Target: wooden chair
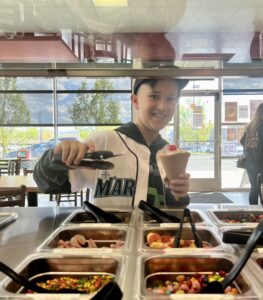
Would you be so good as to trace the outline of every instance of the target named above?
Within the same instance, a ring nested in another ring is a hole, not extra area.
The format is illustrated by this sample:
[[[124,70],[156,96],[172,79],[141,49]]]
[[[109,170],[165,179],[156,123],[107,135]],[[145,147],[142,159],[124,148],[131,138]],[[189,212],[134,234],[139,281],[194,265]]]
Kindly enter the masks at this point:
[[[34,169],[33,171],[33,169],[23,168],[23,175],[25,176],[29,174],[33,174]]]
[[[82,190],[79,192],[69,193],[65,193],[55,194],[55,199],[57,203],[58,206],[60,206],[60,203],[65,202],[74,202],[74,206],[78,206],[78,198],[80,198],[80,203],[82,207],[83,199],[83,192]],[[50,194],[52,200],[53,198],[51,193],[51,195]]]
[[[20,175],[21,167],[21,159],[13,159],[15,160],[10,160],[8,163],[8,175]]]
[[[9,161],[7,160],[2,160],[1,158],[0,163],[0,176],[3,175],[8,174],[8,165]]]
[[[21,166],[21,160],[19,159],[13,159],[11,160],[0,160],[0,176],[3,175],[18,175],[20,174]]]
[[[26,186],[24,185],[20,186],[22,187],[14,188],[0,188],[0,207],[18,206],[23,207],[25,206],[25,202]]]

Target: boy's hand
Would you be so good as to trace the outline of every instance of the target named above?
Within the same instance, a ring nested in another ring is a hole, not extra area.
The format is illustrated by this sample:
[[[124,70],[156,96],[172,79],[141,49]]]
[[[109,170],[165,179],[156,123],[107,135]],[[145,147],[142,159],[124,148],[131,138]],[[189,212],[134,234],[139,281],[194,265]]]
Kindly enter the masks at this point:
[[[190,185],[189,181],[190,175],[189,173],[183,173],[185,174],[181,174],[179,179],[174,179],[169,181],[167,178],[164,179],[166,187],[170,190],[172,194],[175,198],[177,201],[180,198],[186,197],[189,191],[189,187]]]
[[[69,167],[73,165],[78,165],[85,155],[88,150],[90,151],[94,151],[94,147],[89,147],[85,144],[81,142],[77,141],[64,141],[60,143],[53,149],[53,155],[62,153],[62,162]]]

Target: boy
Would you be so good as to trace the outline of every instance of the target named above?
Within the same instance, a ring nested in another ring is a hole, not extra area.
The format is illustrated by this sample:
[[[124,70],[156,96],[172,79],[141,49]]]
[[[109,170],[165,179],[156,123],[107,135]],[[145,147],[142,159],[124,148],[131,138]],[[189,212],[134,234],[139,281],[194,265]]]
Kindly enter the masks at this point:
[[[187,80],[171,79],[136,79],[131,98],[132,104],[136,111],[135,123],[131,122],[111,131],[98,132],[92,135],[83,143],[76,141],[64,141],[58,144],[54,149],[46,151],[36,166],[34,172],[34,178],[38,185],[40,191],[47,193],[57,193],[74,192],[88,187],[93,194],[92,201],[95,205],[108,207],[135,206],[141,200],[146,200],[151,204],[158,206],[165,205],[180,207],[190,204],[187,194],[189,187],[189,173],[181,174],[180,179],[176,179],[169,182],[169,188],[166,188],[164,182],[165,174],[157,154],[163,151],[168,143],[162,139],[159,133],[169,122],[172,118],[179,98],[181,89],[187,84]],[[111,170],[97,170],[77,167],[86,152],[96,150],[108,150],[121,155],[108,160],[116,166]],[[53,155],[61,153],[65,166],[60,166],[52,161]]]

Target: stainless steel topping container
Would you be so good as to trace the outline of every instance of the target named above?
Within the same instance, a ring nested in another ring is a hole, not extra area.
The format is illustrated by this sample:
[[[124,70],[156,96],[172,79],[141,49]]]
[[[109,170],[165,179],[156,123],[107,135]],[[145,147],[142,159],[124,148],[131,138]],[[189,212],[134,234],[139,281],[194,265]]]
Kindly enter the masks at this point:
[[[28,279],[38,276],[43,277],[48,274],[58,275],[59,276],[67,275],[78,276],[81,274],[93,274],[102,275],[105,273],[113,275],[116,281],[123,290],[124,281],[123,281],[125,270],[125,261],[127,261],[127,257],[118,255],[93,255],[77,256],[64,254],[62,255],[47,253],[38,254],[34,254],[28,257],[15,270],[22,276]],[[6,294],[6,295],[15,294],[20,292],[24,289],[11,279],[7,278],[1,282],[1,295]],[[54,295],[50,294],[40,294],[44,295],[45,299],[54,299]]]
[[[235,249],[237,253],[241,253],[243,250],[245,246],[245,244],[231,243],[233,244],[228,243],[224,243],[223,240],[223,236],[224,232],[233,231],[231,230],[240,231],[248,231],[252,233],[252,231],[256,228],[252,226],[245,226],[239,225],[241,226],[224,226],[220,227],[220,237],[224,245],[232,245],[234,249]],[[263,245],[259,245],[255,247],[254,251],[258,251],[261,247],[263,250]]]
[[[18,213],[12,212],[0,212],[0,230],[1,230],[8,225],[16,220],[18,215],[16,214]]]
[[[259,249],[259,250],[253,253],[251,258],[253,261],[257,266],[256,271],[255,269],[256,273],[256,276],[261,279],[263,275],[263,249]],[[259,274],[258,272],[259,270]]]
[[[263,299],[262,285],[263,271],[263,253],[262,249],[258,248],[257,251],[254,251],[250,259],[250,262],[249,267],[251,270],[252,274],[254,274],[255,282],[255,283],[259,288],[260,291],[261,289],[261,298],[259,299]]]
[[[243,226],[256,227],[258,224],[258,222],[250,222],[234,223],[230,223],[224,220],[229,219],[241,219],[245,217],[249,214],[253,214],[256,216],[263,215],[263,209],[249,209],[245,208],[243,209],[230,209],[212,210],[208,210],[208,213],[213,219],[218,226]]]
[[[144,254],[139,257],[137,262],[138,278],[140,278],[136,292],[140,299],[171,299],[171,296],[167,295],[159,295],[147,290],[147,286],[154,277],[158,275],[158,279],[166,279],[168,273],[170,277],[174,273],[175,275],[184,274],[188,272],[192,273],[203,272],[214,272],[222,270],[229,272],[237,259],[236,256],[224,253],[205,253],[204,255],[198,254],[176,254],[148,255]],[[233,296],[234,299],[251,299],[250,297],[258,299],[260,293],[259,292],[257,287],[253,283],[253,276],[247,266],[245,266],[242,271],[236,279],[235,284],[240,293],[238,296]],[[199,295],[190,294],[188,299],[195,299],[195,297],[201,299]],[[212,295],[201,295],[206,299],[212,299]],[[221,295],[220,299],[228,298],[227,295]],[[174,294],[174,299],[178,299],[175,296]]]
[[[100,223],[95,223],[92,217],[92,213],[86,212],[82,209],[77,209],[68,216],[61,224],[62,225],[71,225],[84,224],[82,223],[89,224],[98,224]],[[121,219],[123,223],[118,223],[118,225],[132,225],[134,221],[134,214],[132,210],[117,209],[107,208],[103,208],[105,211],[115,215]]]
[[[77,226],[64,226],[60,227],[56,230],[38,247],[37,251],[41,251],[64,252],[77,252],[100,251],[111,251],[128,251],[133,229],[127,226],[125,227],[109,226],[109,223],[107,227],[97,225],[96,227],[87,225],[81,227]],[[83,235],[86,239],[85,247],[79,248],[70,247],[68,248],[59,248],[58,245],[60,240],[68,241],[77,234]],[[88,240],[91,239],[97,244],[97,248],[88,248]],[[123,246],[119,248],[114,248],[110,246],[119,241],[123,242]]]
[[[226,245],[222,243],[219,234],[212,227],[204,226],[196,226],[197,231],[201,237],[202,241],[207,242],[213,247],[209,248],[164,248],[166,249],[151,248],[147,243],[147,235],[150,233],[156,233],[162,236],[166,236],[175,237],[176,233],[178,232],[179,226],[172,226],[164,228],[156,227],[142,227],[140,234],[141,238],[140,241],[139,250],[146,251],[157,251],[172,252],[195,253],[207,251],[221,251],[226,252],[233,253],[234,249],[230,246]],[[185,240],[192,240],[194,239],[190,225],[184,225],[181,238]]]
[[[191,209],[191,211],[193,218],[194,222],[199,225],[205,225],[212,226],[211,221],[209,217],[203,211],[196,209]],[[144,212],[142,210],[138,210],[139,224],[140,225],[152,225],[156,224],[162,226],[167,226],[167,224],[171,224],[171,223],[159,223],[157,222],[152,218]],[[176,216],[180,218],[183,214],[183,210],[181,209],[175,209],[169,208],[171,209],[165,208],[167,209],[161,209],[165,212],[171,215]],[[172,224],[176,224],[177,223],[173,223]]]
[[[262,271],[263,273],[263,256],[262,252],[258,254],[255,254],[253,257],[254,261],[255,261]]]
[[[64,277],[79,280],[83,282],[84,279],[86,281],[86,283],[90,282],[94,280],[94,278],[101,278],[102,281],[104,281],[104,284],[115,279],[115,275],[111,273],[105,272],[45,272],[33,276],[27,280],[34,284],[43,283],[48,283],[48,281],[57,280],[57,279],[61,279]],[[17,292],[20,294],[27,294],[27,290],[23,287]],[[95,291],[87,292],[85,293],[91,296],[91,297],[95,295],[95,294],[99,289],[99,288]],[[78,290],[75,286],[75,294],[78,294]],[[105,276],[109,277],[107,281],[105,281]],[[58,294],[62,294],[61,292],[59,293],[58,291]],[[43,293],[46,294],[50,294],[48,293]],[[57,292],[53,292],[53,294],[55,293]]]

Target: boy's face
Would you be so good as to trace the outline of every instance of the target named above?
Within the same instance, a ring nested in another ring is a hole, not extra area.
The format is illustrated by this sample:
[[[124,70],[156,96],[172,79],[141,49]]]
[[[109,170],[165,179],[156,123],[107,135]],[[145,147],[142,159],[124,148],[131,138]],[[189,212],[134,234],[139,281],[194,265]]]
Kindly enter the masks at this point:
[[[136,123],[146,129],[151,131],[158,132],[166,126],[172,118],[175,111],[175,107],[178,101],[179,97],[179,90],[178,85],[176,81],[167,79],[168,80],[158,80],[154,87],[147,84],[142,84],[138,90],[137,95],[132,95],[132,102],[134,107],[137,111],[137,118]]]

